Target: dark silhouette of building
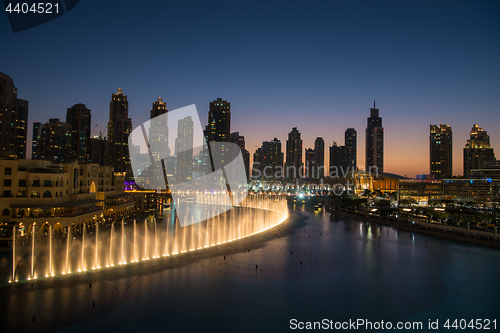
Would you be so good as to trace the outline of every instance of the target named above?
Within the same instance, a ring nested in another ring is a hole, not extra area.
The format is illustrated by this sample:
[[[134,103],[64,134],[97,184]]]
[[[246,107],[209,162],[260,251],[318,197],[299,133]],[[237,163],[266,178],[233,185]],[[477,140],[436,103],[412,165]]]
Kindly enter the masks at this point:
[[[348,173],[357,169],[357,131],[353,128],[348,128],[345,132],[344,138],[345,142],[345,146],[338,146],[335,140],[329,150],[330,154],[330,172],[329,176],[333,178],[341,177],[345,177]]]
[[[178,126],[177,137],[175,140],[175,147],[177,160],[176,167],[176,180],[180,182],[184,182],[192,180],[193,162],[193,151],[194,129],[194,123],[191,117],[188,116],[178,121]]]
[[[107,149],[107,164],[114,167],[115,172],[127,172],[127,178],[131,178],[131,169],[128,142],[128,138],[132,129],[132,123],[130,118],[128,115],[128,105],[127,96],[123,94],[122,88],[118,88],[117,93],[112,95],[112,98],[110,104],[110,112],[108,126]]]
[[[315,179],[319,179],[324,178],[325,168],[324,157],[325,153],[324,155],[325,148],[324,139],[320,137],[317,137],[315,141],[314,156],[314,166],[313,173],[310,174],[310,177]]]
[[[306,148],[305,151],[305,173],[304,178],[315,178],[316,169],[315,150],[311,148]]]
[[[286,154],[285,175],[286,179],[291,182],[295,182],[303,178],[303,166],[302,155],[303,147],[300,133],[295,126],[288,135],[288,139],[286,143]]]
[[[357,131],[353,128],[348,128],[345,132],[345,165],[350,167],[351,170],[356,170],[357,168]]]
[[[262,145],[261,152],[260,161],[261,179],[267,181],[283,181],[283,155],[281,147],[281,142],[276,137],[271,141],[264,141]]]
[[[245,141],[244,136],[240,136],[239,133],[240,132],[234,132],[230,133],[230,142],[231,142],[237,145],[241,148],[245,148]]]
[[[35,122],[33,123],[32,140],[32,159],[39,159],[38,155],[39,143],[42,129],[43,125],[41,122]]]
[[[467,142],[464,149],[464,156],[463,161],[464,165],[463,170],[464,174],[464,178],[470,178],[471,174],[471,170],[478,169],[484,169],[485,163],[495,162],[495,157],[493,148],[491,148],[490,143],[490,138],[486,131],[479,127],[478,125],[474,124],[471,130],[470,134],[470,138]]]
[[[71,127],[73,159],[77,161],[81,164],[89,163],[91,159],[91,136],[90,138],[91,130],[91,111],[83,104],[79,103],[67,109],[66,122]]]
[[[91,152],[90,163],[93,163],[98,164],[101,166],[105,166],[107,161],[106,160],[106,156],[107,156],[106,152],[107,148],[107,139],[100,134],[99,136],[96,136],[90,140],[91,142]]]
[[[74,161],[74,156],[72,148],[73,144],[72,129],[70,125],[64,122],[62,122],[57,118],[53,118],[43,125],[38,146],[38,159],[47,160],[65,163]]]
[[[248,181],[249,177],[249,170],[250,154],[247,149],[246,151],[245,145],[245,141],[244,136],[240,136],[238,132],[232,132],[234,133],[230,133],[230,142],[235,144],[239,146],[241,148],[242,152],[242,156],[244,161],[247,179]]]
[[[17,88],[14,86],[13,81],[9,76],[1,72],[0,73],[0,151],[8,152],[16,157],[20,159],[26,159],[27,129],[28,114],[29,108],[27,100],[19,99],[17,97]]]
[[[346,151],[345,146],[338,146],[334,140],[332,147],[331,145],[329,149],[330,157],[330,165],[329,170],[330,168],[329,176],[333,178],[342,177],[342,175],[349,171],[345,168],[347,167]]]
[[[384,156],[383,147],[384,149],[384,129],[382,126],[382,119],[379,115],[379,109],[375,109],[375,100],[374,103],[374,107],[370,109],[370,116],[367,120],[366,137],[366,147],[365,151],[366,155],[365,165],[366,171],[370,172],[383,172]]]
[[[430,170],[430,174],[435,176],[436,179],[449,178],[453,177],[452,156],[452,128],[448,125],[440,124],[438,125],[430,125],[429,148],[429,152],[430,160],[429,164]]]
[[[230,103],[218,97],[217,99],[209,103],[210,104],[207,129],[208,139],[209,142],[230,142],[230,122],[231,120]]]
[[[262,148],[257,148],[253,156],[252,176],[252,179],[256,180],[260,180],[262,177],[262,163],[261,159],[262,153]]]

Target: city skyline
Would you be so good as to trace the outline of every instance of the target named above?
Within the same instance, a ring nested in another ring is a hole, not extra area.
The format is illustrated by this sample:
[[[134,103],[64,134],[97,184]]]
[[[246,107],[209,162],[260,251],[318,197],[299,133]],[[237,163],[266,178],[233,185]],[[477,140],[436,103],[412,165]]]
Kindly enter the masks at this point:
[[[63,0],[56,3],[6,2],[0,18],[0,154],[0,321],[4,332],[101,332],[128,331],[151,332],[288,332],[295,329],[426,331],[498,329],[500,258],[500,116],[500,0],[385,1],[171,1]]]
[[[152,102],[153,106],[153,110],[150,110],[150,117],[164,113],[169,111],[166,108],[167,103],[163,101],[161,97],[158,97],[156,101]],[[453,176],[460,176],[464,175],[463,172],[463,167],[464,161],[461,159],[459,167],[453,166],[454,173],[453,171]],[[32,149],[32,131],[28,130],[28,136],[31,140],[28,141],[27,152],[27,156],[31,156],[32,152],[31,147]],[[427,172],[423,170],[421,172],[417,173],[413,176],[406,173],[400,173],[400,175],[407,176],[410,178],[414,178],[418,175],[425,174],[432,174],[431,169],[430,171],[427,165]],[[356,136],[356,128],[347,128],[344,135],[347,140],[347,133],[354,132],[354,140],[360,140]],[[307,146],[306,148],[303,143],[302,152],[302,161],[305,165],[306,161],[305,158],[306,154]],[[158,108],[158,104],[164,108],[163,112],[157,114],[153,114],[155,107]],[[331,163],[325,163],[324,168],[326,177],[328,175],[328,171],[331,167]],[[360,152],[358,147],[357,158],[362,160],[366,158],[366,150],[364,150],[363,156],[359,156]],[[81,103],[78,103],[66,109],[69,110],[76,107],[81,106],[85,107],[85,105]],[[89,129],[91,128],[93,132],[97,125],[93,124],[89,124],[91,125],[86,127]],[[331,149],[325,157],[324,157],[327,161],[331,161],[330,153]],[[371,113],[373,109],[379,116],[379,109],[369,108]],[[221,97],[214,100],[214,101],[210,102],[210,105],[217,101],[222,101]],[[36,122],[32,122],[28,118],[28,123],[33,127]],[[314,147],[317,139],[322,137],[316,137],[315,141],[309,146]],[[123,95],[122,89],[118,87],[118,93]],[[249,154],[252,155],[252,158],[250,161],[251,166],[254,162],[253,154]],[[462,172],[455,173],[455,171],[460,168],[462,168]],[[50,123],[49,120],[41,123],[42,127],[44,123]],[[428,155],[427,157],[427,163],[431,163]],[[223,101],[229,105],[231,103],[225,100]],[[463,151],[463,146],[459,145],[461,151]],[[427,148],[430,149],[428,141],[427,143]],[[86,110],[89,111],[89,119],[91,115],[89,109]],[[361,168],[365,167],[362,165],[357,165]],[[97,135],[93,135],[92,138],[98,137]],[[255,138],[254,138],[249,140],[254,142]],[[108,138],[104,134],[104,139]],[[495,142],[494,138],[490,141]],[[282,153],[286,153],[285,152],[282,148]],[[428,149],[427,154],[431,153]],[[125,99],[128,97],[124,94]],[[475,123],[472,127],[477,126]],[[99,137],[102,133],[100,130]],[[209,118],[211,112],[209,110]],[[267,141],[263,141],[259,141],[262,143]],[[464,146],[468,143],[468,139]],[[117,95],[113,93],[112,96]],[[494,150],[493,144],[491,146]],[[203,119],[203,116],[199,118]],[[432,123],[431,126],[435,126]],[[448,126],[447,124],[442,126]],[[299,133],[302,135],[305,133]],[[360,147],[364,147],[361,144]],[[256,147],[257,150],[260,147]],[[460,155],[460,159],[461,157],[464,155]],[[286,162],[286,158],[283,162]],[[384,117],[379,117],[382,119]],[[370,119],[370,117],[367,118]],[[242,136],[245,137],[245,135]],[[127,106],[128,108],[128,103]],[[50,118],[53,119],[55,118]],[[132,122],[133,124],[133,119]],[[248,138],[248,133],[247,136]]]
[[[372,101],[376,99],[385,127],[384,171],[411,176],[428,173],[428,124],[447,123],[454,130],[453,175],[462,174],[462,156],[471,126],[476,123],[490,133],[492,148],[500,147],[500,139],[493,131],[500,126],[498,74],[500,67],[495,59],[500,47],[490,41],[499,39],[498,4],[494,2],[481,3],[455,2],[412,4],[388,3],[381,5],[364,2],[361,9],[353,4],[319,4],[315,7],[266,5],[266,12],[260,11],[261,4],[201,4],[189,9],[185,4],[161,4],[155,12],[125,4],[118,6],[112,1],[100,5],[99,13],[94,10],[95,1],[81,3],[68,14],[41,26],[12,35],[7,20],[0,20],[0,31],[6,44],[17,51],[0,55],[0,62],[9,65],[0,69],[12,78],[19,89],[19,98],[30,100],[29,134],[34,121],[45,122],[51,118],[63,118],[66,108],[81,102],[92,111],[92,127],[97,126],[96,133],[105,131],[107,121],[109,94],[121,86],[130,98],[130,117],[136,125],[148,120],[151,103],[159,96],[169,103],[170,110],[196,103],[204,126],[209,101],[219,97],[232,102],[232,131],[238,131],[246,137],[247,150],[253,152],[265,139],[276,137],[284,143],[291,128],[298,127],[305,147],[313,147],[315,137],[323,137],[326,143],[341,142],[345,128],[355,128],[358,133],[358,163],[364,161],[364,150],[366,118]],[[101,35],[111,24],[117,33],[127,39],[127,53],[121,47],[109,48],[110,38]],[[229,17],[226,22],[216,22],[208,28],[203,23],[206,17],[215,14]],[[230,45],[228,52],[220,56],[219,45]],[[69,49],[80,49],[71,57],[62,56]],[[138,25],[129,25],[130,14],[137,18]],[[249,24],[258,19],[265,23],[259,27]],[[162,24],[165,13],[170,20],[167,28]],[[93,26],[82,24],[91,14]],[[28,157],[32,137],[28,134]],[[177,15],[188,11],[190,16]]]

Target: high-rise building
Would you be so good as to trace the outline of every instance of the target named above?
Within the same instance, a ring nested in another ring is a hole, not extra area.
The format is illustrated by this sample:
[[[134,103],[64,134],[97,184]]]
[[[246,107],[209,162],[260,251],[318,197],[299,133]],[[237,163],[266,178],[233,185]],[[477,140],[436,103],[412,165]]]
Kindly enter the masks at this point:
[[[375,100],[374,103],[374,107],[370,109],[370,116],[367,120],[366,137],[366,147],[365,152],[366,156],[365,163],[365,170],[373,172],[383,172],[384,156],[383,152],[384,144],[384,129],[382,126],[382,119],[379,115],[379,109],[375,108]]]
[[[286,154],[285,175],[286,179],[291,182],[296,182],[296,180],[301,180],[303,177],[302,171],[303,164],[302,157],[303,147],[300,133],[295,126],[288,135],[288,139],[286,143]]]
[[[13,81],[9,76],[1,72],[0,73],[0,151],[7,151],[15,157],[22,159],[26,159],[27,126],[29,106],[28,105],[28,101],[17,98],[17,88],[14,86]]]
[[[245,145],[245,141],[244,136],[240,136],[238,132],[232,132],[234,133],[230,133],[230,142],[235,144],[239,146],[241,148],[242,152],[242,156],[244,161],[247,178],[248,180],[249,178],[249,170],[250,154],[247,149],[246,151]]]
[[[38,154],[39,143],[41,135],[41,132],[43,125],[41,122],[35,122],[33,123],[32,140],[32,155],[31,159],[39,159]]]
[[[430,125],[429,150],[430,161],[429,159],[430,174],[435,176],[436,179],[449,178],[453,177],[452,156],[452,131],[451,126],[443,124],[437,125]]]
[[[28,115],[29,108],[28,101],[20,99],[16,99],[14,106],[14,119],[15,117],[14,126],[14,151],[19,159],[26,159],[27,139]]]
[[[356,170],[357,168],[357,131],[353,128],[348,128],[345,132],[345,165],[349,167],[351,168],[348,170]]]
[[[220,98],[218,98],[210,103],[207,128],[208,140],[210,142],[230,142],[230,119],[231,121],[230,103]]]
[[[281,142],[276,137],[271,141],[264,141],[262,145],[261,151],[260,162],[260,169],[262,172],[261,179],[267,181],[283,181],[283,154],[281,148]]]
[[[314,149],[310,148],[306,148],[305,151],[305,171],[304,178],[315,178],[316,168],[315,152]]]
[[[471,170],[478,169],[483,169],[486,162],[490,162],[495,161],[495,157],[493,149],[490,145],[490,138],[486,131],[479,127],[478,125],[474,124],[471,130],[470,134],[470,138],[467,142],[464,149],[464,156],[463,161],[464,165],[463,169],[464,173],[464,178],[470,178],[471,174]]]
[[[94,136],[96,137],[91,138],[91,152],[90,163],[98,164],[101,166],[105,166],[107,161],[106,162],[107,139],[100,134],[99,136]]]
[[[314,161],[315,163],[313,173],[310,174],[310,177],[315,179],[319,179],[324,178],[325,169],[324,156],[324,152],[325,148],[324,139],[320,137],[317,137],[315,141],[314,156]]]
[[[229,141],[237,145],[241,148],[245,148],[245,141],[244,136],[240,136],[239,133],[240,132],[234,132],[230,133],[230,139]]]
[[[156,117],[166,114],[168,111],[166,102],[163,102],[160,96],[153,104],[152,110],[150,112],[150,118],[149,139],[149,143],[154,160],[160,160],[166,156],[170,156],[170,150],[168,144],[168,137],[169,133],[168,124],[168,120],[165,116],[157,118]],[[163,154],[163,156],[159,155]]]
[[[55,162],[68,163],[74,161],[72,148],[73,144],[72,130],[71,125],[60,121],[58,118],[53,118],[43,125],[38,146],[38,159],[49,160]]]
[[[90,109],[86,108],[85,104],[78,103],[67,109],[66,122],[71,126],[72,138],[72,146],[73,159],[77,161],[81,164],[89,163],[91,155],[91,116]]]
[[[177,137],[175,140],[175,150],[177,159],[176,168],[176,180],[180,182],[184,182],[192,180],[193,162],[193,151],[194,129],[194,123],[191,116],[187,116],[178,121],[178,126]]]
[[[253,156],[252,175],[252,179],[256,180],[260,180],[262,177],[261,159],[262,153],[262,148],[257,148]]]
[[[346,151],[346,146],[338,146],[334,140],[332,147],[331,145],[329,149],[330,157],[330,168],[329,166],[330,171],[329,176],[333,178],[342,177],[351,171],[351,167],[347,164]]]
[[[114,172],[127,172],[127,178],[132,176],[131,171],[130,158],[128,144],[128,138],[132,128],[132,123],[130,118],[128,115],[128,105],[127,96],[123,94],[122,88],[118,88],[117,93],[112,95],[112,98],[110,104],[110,112],[108,126],[107,149],[107,164],[114,167]]]

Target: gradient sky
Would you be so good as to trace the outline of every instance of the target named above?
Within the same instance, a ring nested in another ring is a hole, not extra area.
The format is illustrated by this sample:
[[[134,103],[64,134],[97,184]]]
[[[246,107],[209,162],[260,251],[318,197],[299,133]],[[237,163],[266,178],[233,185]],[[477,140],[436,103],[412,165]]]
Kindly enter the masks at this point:
[[[344,129],[354,127],[358,132],[358,165],[363,165],[366,121],[375,98],[385,129],[385,171],[410,176],[429,173],[428,141],[430,124],[444,123],[452,126],[454,138],[454,174],[462,174],[462,153],[472,125],[476,123],[489,132],[493,148],[500,149],[500,1],[420,1],[416,2],[386,1],[246,1],[82,1],[71,11],[56,20],[22,32],[12,34],[5,12],[0,13],[0,71],[10,76],[18,89],[18,97],[30,100],[29,135],[34,121],[46,122],[51,117],[65,118],[67,107],[83,102],[91,110],[95,136],[107,126],[110,96],[120,86],[129,99],[129,111],[134,127],[147,120],[153,103],[160,95],[171,110],[195,103],[203,125],[207,123],[209,102],[219,97],[231,102],[232,121],[231,130],[245,136],[247,148],[252,155],[264,140],[281,139],[284,152],[288,132],[295,126],[301,132],[305,148],[313,147],[315,137],[324,137],[327,148],[334,140],[343,145]],[[329,155],[326,148],[325,161]]]

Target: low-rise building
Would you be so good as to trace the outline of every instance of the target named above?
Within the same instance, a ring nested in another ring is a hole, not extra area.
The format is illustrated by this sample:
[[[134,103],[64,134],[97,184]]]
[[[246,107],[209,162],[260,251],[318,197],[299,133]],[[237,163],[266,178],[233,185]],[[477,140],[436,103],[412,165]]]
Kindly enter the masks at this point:
[[[42,160],[34,160],[16,159],[9,157],[0,157],[0,204],[1,220],[4,225],[17,226],[22,233],[29,232],[34,224],[37,231],[48,229],[50,225],[55,232],[61,232],[66,227],[72,227],[76,232],[85,223],[89,225],[109,219],[114,220],[127,216],[135,211],[135,194],[125,192],[125,174],[114,172],[112,167],[95,164],[61,163]]]

